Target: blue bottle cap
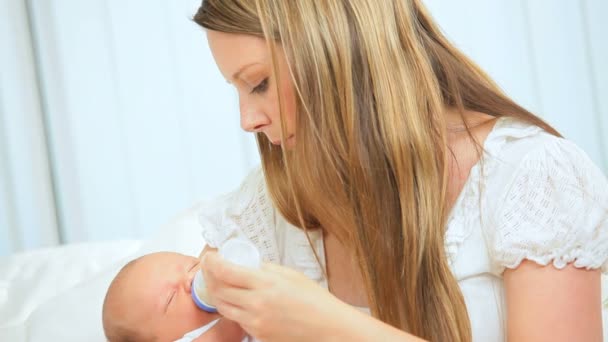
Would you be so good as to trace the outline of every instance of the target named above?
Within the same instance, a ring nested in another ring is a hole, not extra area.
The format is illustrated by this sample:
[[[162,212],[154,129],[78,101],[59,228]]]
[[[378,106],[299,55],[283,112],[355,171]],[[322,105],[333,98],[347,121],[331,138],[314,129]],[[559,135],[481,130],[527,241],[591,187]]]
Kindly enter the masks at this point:
[[[196,283],[202,281],[202,275],[201,271],[198,271],[195,276],[192,282],[191,287],[191,292],[192,298],[196,306],[202,310],[203,310],[210,313],[216,313],[218,312],[216,308],[206,303],[200,298],[196,292]]]

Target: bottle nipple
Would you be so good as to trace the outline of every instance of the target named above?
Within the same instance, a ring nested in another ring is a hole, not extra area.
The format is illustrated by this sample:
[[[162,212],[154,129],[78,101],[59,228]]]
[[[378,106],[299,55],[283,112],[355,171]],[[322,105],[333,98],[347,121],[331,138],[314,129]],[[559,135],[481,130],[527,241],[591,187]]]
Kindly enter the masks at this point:
[[[261,264],[261,257],[259,252],[255,246],[249,241],[235,238],[227,241],[219,249],[219,255],[223,257],[226,260],[238,265],[250,268],[259,268]],[[201,270],[199,270],[194,277],[191,288],[191,292],[194,303],[202,310],[212,313],[217,313],[217,310],[214,306],[210,304],[211,301],[207,293],[204,278]]]

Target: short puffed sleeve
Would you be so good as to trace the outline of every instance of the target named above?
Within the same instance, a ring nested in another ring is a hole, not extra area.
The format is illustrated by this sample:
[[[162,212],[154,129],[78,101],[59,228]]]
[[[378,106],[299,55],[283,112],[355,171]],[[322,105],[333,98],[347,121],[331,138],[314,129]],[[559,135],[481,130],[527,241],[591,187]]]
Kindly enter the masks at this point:
[[[505,268],[515,268],[525,259],[544,265],[551,263],[557,268],[562,268],[571,263],[578,268],[596,269],[600,267],[605,274],[608,269],[608,183],[604,174],[579,147],[566,139],[549,136],[534,144],[509,174],[503,176],[509,180],[494,199],[495,203],[492,219],[493,232],[489,248],[494,267],[501,273]]]
[[[246,238],[255,244],[261,254],[263,261],[279,263],[279,255],[275,230],[275,211],[267,191],[262,168],[258,167],[251,172],[243,181],[238,189],[204,203],[201,207],[198,217],[204,240],[211,247],[218,248],[227,240],[234,237]]]

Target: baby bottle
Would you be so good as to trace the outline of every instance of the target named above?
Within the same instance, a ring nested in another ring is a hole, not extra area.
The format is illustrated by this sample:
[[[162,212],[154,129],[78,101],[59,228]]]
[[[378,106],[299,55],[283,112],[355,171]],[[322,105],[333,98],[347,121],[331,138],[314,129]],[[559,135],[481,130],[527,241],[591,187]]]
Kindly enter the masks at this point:
[[[252,268],[260,268],[261,258],[259,252],[255,246],[250,242],[242,239],[235,238],[227,241],[219,248],[219,255],[228,261],[241,266]],[[216,313],[217,309],[213,305],[209,304],[210,300],[209,296],[206,290],[206,284],[201,270],[199,270],[194,277],[191,288],[191,292],[194,303],[202,310],[212,313]]]

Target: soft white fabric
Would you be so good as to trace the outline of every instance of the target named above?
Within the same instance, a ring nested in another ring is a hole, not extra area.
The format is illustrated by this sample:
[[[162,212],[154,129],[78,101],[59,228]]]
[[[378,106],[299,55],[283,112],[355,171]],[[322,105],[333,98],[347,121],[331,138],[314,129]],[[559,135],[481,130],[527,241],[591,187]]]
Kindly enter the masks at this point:
[[[577,146],[568,141],[548,134],[539,128],[510,118],[500,118],[484,143],[484,158],[473,167],[450,215],[445,238],[445,246],[449,263],[464,296],[471,321],[475,341],[504,341],[505,318],[503,275],[505,268],[516,268],[524,258],[545,265],[552,263],[559,269],[571,262],[578,268],[602,268],[604,274],[608,269],[608,184],[604,175]],[[324,259],[323,240],[318,232],[309,234],[323,265],[318,265],[305,234],[284,220],[273,207],[265,186],[262,170],[257,168],[246,179],[240,189],[223,197],[199,213],[203,234],[211,246],[217,246],[229,237],[242,235],[258,243],[265,260],[274,261],[298,270],[325,287],[327,283],[323,276]]]
[[[603,174],[577,146],[568,141],[543,134],[525,142],[534,148],[524,156],[518,166],[513,168],[503,167],[501,171],[502,175],[512,177],[504,191],[497,196],[493,219],[494,229],[489,231],[493,234],[491,251],[495,253],[493,259],[499,272],[505,267],[514,268],[524,259],[529,259],[543,265],[551,264],[560,269],[572,262],[579,268],[602,268],[605,273],[608,269],[608,185]]]
[[[199,220],[203,228],[202,233],[204,239],[208,244],[217,248],[230,238],[237,236],[245,236],[257,246],[264,261],[279,263],[279,252],[277,246],[277,241],[272,234],[265,234],[260,231],[261,227],[274,227],[274,211],[264,183],[262,172],[253,172],[248,176],[239,189],[205,204],[201,208]]]
[[[77,244],[54,248],[49,248],[23,253],[0,259],[0,341],[25,341],[27,337],[27,321],[31,314],[36,312],[41,305],[58,295],[67,293],[83,280],[92,278],[97,274],[125,256],[131,254],[141,246],[141,241],[115,241],[111,242]],[[61,306],[56,312],[65,309]]]
[[[219,322],[219,318],[197,329],[187,333],[181,338],[180,339],[175,341],[176,342],[191,342],[205,333],[209,330]]]
[[[173,251],[189,255],[198,255],[206,243],[200,235],[200,226],[197,215],[206,204],[200,203],[183,212],[161,228],[156,235],[145,241],[136,241],[97,243],[92,243],[56,248],[17,255],[9,258],[0,258],[0,341],[22,342],[57,341],[75,341],[105,342],[101,321],[101,308],[107,287],[120,268],[128,261],[142,255],[158,251]]]
[[[220,318],[215,320],[207,324],[206,325],[195,330],[187,333],[181,338],[180,339],[175,341],[176,342],[191,342],[195,340],[199,337],[201,336],[208,331],[219,322]],[[248,336],[245,336],[242,340],[241,342],[255,342],[256,340]]]

